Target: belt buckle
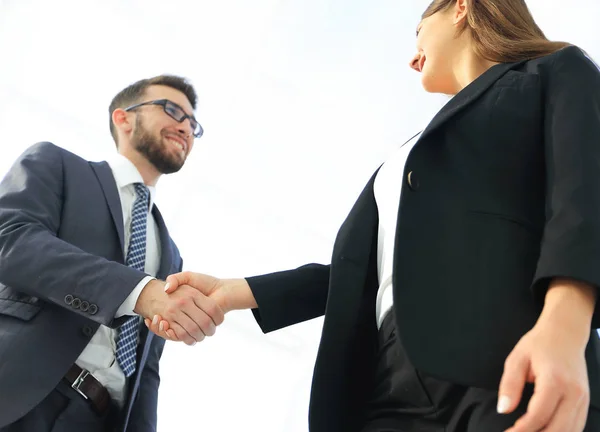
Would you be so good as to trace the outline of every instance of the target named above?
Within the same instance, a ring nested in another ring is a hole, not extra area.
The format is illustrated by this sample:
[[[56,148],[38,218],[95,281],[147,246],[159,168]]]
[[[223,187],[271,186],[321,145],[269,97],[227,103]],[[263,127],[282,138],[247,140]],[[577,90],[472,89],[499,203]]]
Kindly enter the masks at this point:
[[[89,399],[87,395],[83,393],[80,389],[80,386],[84,381],[90,373],[87,370],[83,369],[82,370],[77,378],[73,383],[71,387],[85,399],[87,400]]]

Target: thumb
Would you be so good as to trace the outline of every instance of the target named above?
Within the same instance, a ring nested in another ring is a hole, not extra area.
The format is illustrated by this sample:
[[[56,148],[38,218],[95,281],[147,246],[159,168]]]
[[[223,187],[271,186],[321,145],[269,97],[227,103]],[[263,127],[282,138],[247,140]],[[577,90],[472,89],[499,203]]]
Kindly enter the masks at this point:
[[[165,292],[169,294],[173,292],[181,285],[187,284],[190,277],[188,272],[183,272],[170,275],[166,278],[166,284],[164,288]]]
[[[218,279],[214,277],[199,273],[189,272],[183,272],[171,275],[166,279],[167,283],[165,287],[165,292],[170,293],[182,285],[188,285],[196,289],[206,296],[210,295],[216,288]]]
[[[501,379],[499,389],[497,411],[501,414],[507,414],[513,412],[519,404],[522,396],[527,378],[530,374],[530,362],[528,356],[513,353],[507,359],[504,368],[504,372]]]

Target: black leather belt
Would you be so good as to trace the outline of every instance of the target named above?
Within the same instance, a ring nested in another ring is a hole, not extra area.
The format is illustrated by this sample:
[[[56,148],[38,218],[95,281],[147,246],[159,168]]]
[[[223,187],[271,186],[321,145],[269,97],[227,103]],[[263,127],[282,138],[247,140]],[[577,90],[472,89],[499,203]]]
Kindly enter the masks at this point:
[[[110,406],[110,396],[106,388],[86,370],[74,364],[63,378],[70,384],[73,389],[89,402],[92,407],[97,414],[102,416],[107,413]]]

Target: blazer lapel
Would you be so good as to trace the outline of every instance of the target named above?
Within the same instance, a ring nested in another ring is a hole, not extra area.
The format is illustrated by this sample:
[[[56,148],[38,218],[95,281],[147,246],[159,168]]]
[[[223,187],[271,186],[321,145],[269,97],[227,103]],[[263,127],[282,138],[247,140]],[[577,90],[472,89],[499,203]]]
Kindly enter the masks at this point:
[[[455,115],[467,107],[477,99],[490,87],[499,79],[510,70],[526,61],[515,63],[502,63],[494,66],[489,69],[450,100],[434,117],[425,129],[419,139],[420,142],[428,135],[448,121]]]
[[[151,210],[158,228],[161,245],[161,256],[159,268],[156,276],[163,279],[171,274],[172,260],[171,241],[170,236],[163,218],[155,204]]]
[[[121,203],[116,183],[110,167],[107,162],[89,162],[96,175],[100,183],[110,211],[119,239],[121,247],[122,258],[124,263],[125,258],[123,253],[124,247],[124,224]]]

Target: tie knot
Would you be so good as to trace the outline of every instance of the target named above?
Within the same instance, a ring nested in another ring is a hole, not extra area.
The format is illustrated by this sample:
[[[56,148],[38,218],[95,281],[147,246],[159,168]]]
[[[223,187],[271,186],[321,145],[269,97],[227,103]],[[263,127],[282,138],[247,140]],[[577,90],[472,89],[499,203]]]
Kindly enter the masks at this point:
[[[148,188],[145,184],[141,183],[135,183],[134,186],[137,196],[139,199],[147,203],[148,203],[150,193]]]

